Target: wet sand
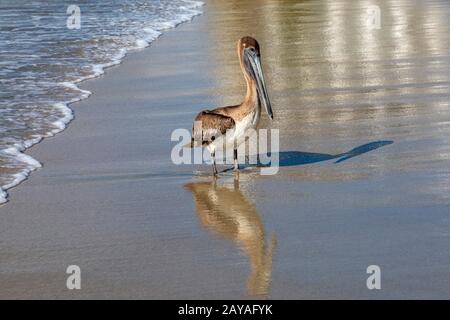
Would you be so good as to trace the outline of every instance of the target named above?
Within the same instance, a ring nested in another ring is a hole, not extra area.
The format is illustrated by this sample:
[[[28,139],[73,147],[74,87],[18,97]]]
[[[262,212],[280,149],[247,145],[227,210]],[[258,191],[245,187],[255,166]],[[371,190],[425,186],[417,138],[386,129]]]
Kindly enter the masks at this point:
[[[312,299],[450,298],[450,217],[449,132],[450,71],[449,4],[438,1],[381,1],[382,29],[370,30],[364,23],[365,1],[356,5],[346,1],[228,1],[208,0],[203,15],[164,34],[147,49],[129,55],[121,66],[108,70],[105,76],[81,84],[94,94],[88,99],[72,105],[76,118],[66,131],[33,147],[29,153],[44,164],[30,179],[10,191],[10,202],[0,207],[0,298],[67,299],[120,298],[156,299],[235,298]],[[261,176],[256,168],[247,168],[238,175],[228,172],[213,180],[208,166],[175,166],[170,160],[172,130],[191,127],[194,114],[203,109],[240,102],[244,91],[234,43],[243,35],[252,35],[261,42],[264,69],[276,119],[271,124],[264,115],[260,127],[280,129],[280,172],[274,176]],[[66,290],[67,265],[81,266],[82,290]],[[366,267],[377,264],[382,271],[381,290],[366,289]],[[252,9],[253,20],[244,13]]]

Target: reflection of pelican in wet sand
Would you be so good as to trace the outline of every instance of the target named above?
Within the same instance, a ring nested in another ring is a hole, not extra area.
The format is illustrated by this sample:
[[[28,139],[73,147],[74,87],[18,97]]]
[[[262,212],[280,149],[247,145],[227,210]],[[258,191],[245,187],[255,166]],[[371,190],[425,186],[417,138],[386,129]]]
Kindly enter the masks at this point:
[[[276,243],[274,235],[266,247],[265,238],[265,234],[263,224],[253,204],[248,201],[239,189],[239,185],[236,179],[233,187],[230,187],[222,185],[218,186],[215,182],[211,183],[207,182],[190,183],[185,185],[185,188],[192,192],[196,206],[196,209],[199,219],[203,226],[228,239],[235,241],[243,250],[249,258],[251,267],[251,273],[248,280],[248,290],[250,295],[264,295],[267,293],[271,278],[272,264],[272,258]]]

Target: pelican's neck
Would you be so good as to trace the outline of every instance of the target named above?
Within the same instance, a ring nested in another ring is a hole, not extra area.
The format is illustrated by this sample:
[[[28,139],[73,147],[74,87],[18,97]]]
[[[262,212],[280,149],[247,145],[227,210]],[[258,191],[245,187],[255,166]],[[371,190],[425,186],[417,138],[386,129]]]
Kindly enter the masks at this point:
[[[247,75],[245,76],[246,82],[246,87],[247,85],[245,100],[244,98],[244,103],[247,103],[253,106],[255,105],[258,100],[258,96],[256,86],[256,82]]]
[[[246,83],[246,95],[242,105],[243,108],[249,111],[251,111],[259,106],[257,88],[255,80],[248,74],[243,64],[244,63],[241,63],[241,67]]]
[[[255,108],[259,108],[259,105],[256,81],[251,76],[246,69],[244,59],[244,53],[241,47],[238,43],[238,54],[241,70],[243,74],[244,78],[246,82],[246,93],[245,98],[243,102],[239,108],[246,114],[252,112]]]

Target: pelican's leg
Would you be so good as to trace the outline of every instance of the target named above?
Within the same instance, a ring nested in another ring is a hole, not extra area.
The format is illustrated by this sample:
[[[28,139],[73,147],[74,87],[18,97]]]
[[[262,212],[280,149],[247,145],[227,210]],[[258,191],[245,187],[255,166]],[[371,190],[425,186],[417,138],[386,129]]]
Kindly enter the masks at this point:
[[[238,156],[238,152],[237,149],[234,149],[234,170],[237,171],[239,170]]]
[[[212,163],[213,169],[213,174],[216,175],[217,175],[218,171],[217,170],[216,163],[215,154],[215,150],[211,152]]]

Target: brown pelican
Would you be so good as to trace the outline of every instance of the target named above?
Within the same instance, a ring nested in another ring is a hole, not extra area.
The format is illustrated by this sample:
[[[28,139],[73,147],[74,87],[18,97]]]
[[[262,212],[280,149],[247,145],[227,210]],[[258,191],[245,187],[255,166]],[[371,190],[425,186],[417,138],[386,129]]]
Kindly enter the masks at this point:
[[[246,95],[244,100],[240,105],[222,107],[211,110],[202,111],[196,116],[193,128],[191,147],[195,147],[206,146],[211,154],[214,174],[217,174],[216,161],[215,157],[217,148],[222,148],[225,144],[225,148],[233,148],[234,152],[234,169],[239,170],[237,149],[238,145],[246,135],[247,130],[251,128],[255,129],[259,122],[261,110],[261,104],[263,104],[270,118],[273,119],[273,114],[265,83],[260,57],[260,47],[257,41],[251,37],[243,37],[238,42],[237,48],[241,69],[244,75],[247,87]]]
[[[233,187],[225,185],[217,186],[216,182],[205,182],[189,183],[185,185],[186,189],[192,192],[199,220],[204,227],[213,231],[217,234],[225,238],[236,242],[249,258],[251,271],[247,284],[249,294],[253,296],[258,295],[266,295],[271,280],[273,251],[274,252],[276,245],[276,239],[273,235],[267,246],[263,223],[253,204],[249,202],[240,190],[236,179]]]

